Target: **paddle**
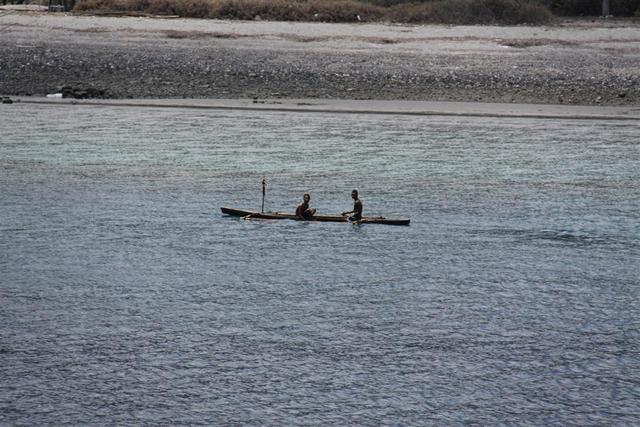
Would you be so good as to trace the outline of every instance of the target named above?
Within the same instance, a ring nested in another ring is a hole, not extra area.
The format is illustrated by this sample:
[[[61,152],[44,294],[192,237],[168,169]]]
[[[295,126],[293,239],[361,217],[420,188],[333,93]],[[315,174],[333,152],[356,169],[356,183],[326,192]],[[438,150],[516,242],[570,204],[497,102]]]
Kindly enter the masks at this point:
[[[264,206],[266,190],[266,182],[264,178],[262,181],[262,203],[261,212],[264,213]]]

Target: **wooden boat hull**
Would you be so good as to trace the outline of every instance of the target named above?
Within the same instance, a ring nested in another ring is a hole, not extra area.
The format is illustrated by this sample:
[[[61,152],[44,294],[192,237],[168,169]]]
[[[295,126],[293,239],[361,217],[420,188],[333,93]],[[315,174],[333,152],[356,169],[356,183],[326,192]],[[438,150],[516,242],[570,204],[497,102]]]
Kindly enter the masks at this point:
[[[265,212],[263,213],[238,209],[222,207],[221,210],[223,214],[251,219],[287,219],[301,221],[335,222],[349,222],[346,216],[335,215],[315,215],[308,219],[298,217],[295,214],[279,212]],[[388,219],[384,217],[363,217],[360,223],[382,224],[391,225],[410,225],[410,219]]]

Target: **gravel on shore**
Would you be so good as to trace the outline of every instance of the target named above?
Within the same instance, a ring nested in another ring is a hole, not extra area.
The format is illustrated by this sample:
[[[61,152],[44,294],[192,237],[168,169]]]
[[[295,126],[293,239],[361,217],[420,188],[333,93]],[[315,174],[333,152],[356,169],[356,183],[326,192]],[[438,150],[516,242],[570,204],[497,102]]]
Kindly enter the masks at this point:
[[[136,18],[113,18],[56,14],[6,12],[0,11],[0,95],[37,96],[58,92],[64,87],[71,93],[117,99],[138,98],[297,98],[462,101],[629,106],[640,105],[640,24],[632,21],[609,23],[579,23],[546,27],[480,27],[412,26],[370,24],[324,24]]]

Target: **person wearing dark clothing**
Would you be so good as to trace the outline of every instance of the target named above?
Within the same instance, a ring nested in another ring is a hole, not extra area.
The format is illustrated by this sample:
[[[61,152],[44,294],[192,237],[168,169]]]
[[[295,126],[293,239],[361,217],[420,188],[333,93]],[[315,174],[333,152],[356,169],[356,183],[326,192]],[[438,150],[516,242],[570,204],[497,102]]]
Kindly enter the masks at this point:
[[[354,201],[354,206],[352,211],[343,212],[342,215],[352,215],[347,218],[351,221],[358,221],[362,219],[363,203],[358,199],[358,190],[352,190],[351,196]]]

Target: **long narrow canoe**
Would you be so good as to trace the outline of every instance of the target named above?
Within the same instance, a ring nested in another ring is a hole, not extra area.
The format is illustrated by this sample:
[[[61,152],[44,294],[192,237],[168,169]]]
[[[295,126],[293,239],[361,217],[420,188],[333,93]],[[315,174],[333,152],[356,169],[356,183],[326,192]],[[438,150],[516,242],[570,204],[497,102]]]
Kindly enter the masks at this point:
[[[298,217],[295,214],[279,212],[267,212],[263,213],[237,209],[222,207],[221,210],[223,214],[251,219],[286,219],[302,221],[336,222],[349,222],[347,217],[339,215],[315,215],[308,219]],[[410,219],[388,219],[381,216],[376,217],[364,217],[358,222],[363,223],[380,224],[395,225],[410,225]]]

